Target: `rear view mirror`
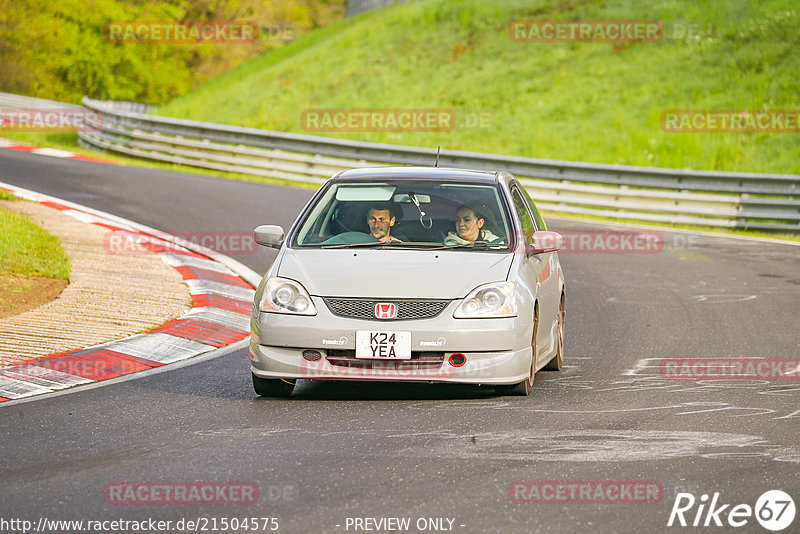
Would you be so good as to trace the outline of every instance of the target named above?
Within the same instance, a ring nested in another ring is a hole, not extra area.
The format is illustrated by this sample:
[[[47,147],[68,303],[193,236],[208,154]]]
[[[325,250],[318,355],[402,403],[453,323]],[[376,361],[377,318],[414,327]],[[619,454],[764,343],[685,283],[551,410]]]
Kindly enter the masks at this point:
[[[281,248],[284,238],[284,232],[281,226],[273,225],[261,225],[254,230],[255,241],[260,245],[278,249]]]
[[[412,201],[410,195],[401,193],[402,194],[395,194],[392,200],[396,203],[411,203]],[[415,194],[416,199],[418,200],[420,204],[430,204],[431,200],[430,195],[424,194]]]
[[[563,245],[563,236],[557,232],[549,231],[535,231],[532,237],[531,244],[531,253],[535,254],[558,251]]]

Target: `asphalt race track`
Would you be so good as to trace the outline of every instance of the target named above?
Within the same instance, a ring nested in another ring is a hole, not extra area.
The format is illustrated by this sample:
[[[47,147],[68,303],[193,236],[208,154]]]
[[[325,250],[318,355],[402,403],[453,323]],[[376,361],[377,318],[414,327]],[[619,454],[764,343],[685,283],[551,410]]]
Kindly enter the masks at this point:
[[[560,373],[539,373],[529,398],[497,397],[492,388],[422,385],[301,382],[291,400],[259,399],[251,387],[247,351],[241,350],[200,363],[107,386],[0,407],[0,517],[38,520],[204,520],[208,531],[220,518],[277,517],[280,533],[363,532],[377,525],[364,518],[410,518],[409,532],[613,532],[718,531],[767,532],[753,516],[739,529],[728,524],[728,512],[739,503],[753,507],[764,492],[778,489],[800,499],[800,384],[797,379],[717,382],[663,380],[658,371],[661,358],[704,357],[797,358],[800,354],[800,246],[664,231],[665,249],[649,253],[562,253],[561,259],[567,281],[566,366]],[[290,224],[313,191],[135,168],[71,161],[0,150],[0,180],[118,215],[167,232],[249,232],[260,223]],[[109,505],[108,485],[133,481],[226,481],[255,483],[260,494],[254,504]],[[514,503],[516,481],[645,481],[664,489],[656,503]],[[678,493],[691,493],[698,501],[684,516],[694,522],[703,493],[729,506],[718,515],[723,527],[701,513],[699,522],[710,520],[709,528],[666,527]],[[593,223],[552,219],[549,228],[558,231],[595,231],[609,228]],[[261,274],[266,271],[274,252],[233,256]],[[798,531],[799,517],[785,532]]]

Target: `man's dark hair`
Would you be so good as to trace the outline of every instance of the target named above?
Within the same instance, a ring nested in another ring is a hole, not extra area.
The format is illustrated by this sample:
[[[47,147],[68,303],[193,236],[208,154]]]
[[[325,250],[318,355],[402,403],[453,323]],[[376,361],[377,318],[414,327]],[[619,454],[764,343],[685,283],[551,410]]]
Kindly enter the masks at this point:
[[[387,201],[383,202],[379,202],[371,203],[367,212],[367,216],[369,216],[369,212],[373,210],[377,210],[381,211],[386,210],[390,212],[390,217],[394,217],[397,219],[399,219],[397,206],[392,202]]]

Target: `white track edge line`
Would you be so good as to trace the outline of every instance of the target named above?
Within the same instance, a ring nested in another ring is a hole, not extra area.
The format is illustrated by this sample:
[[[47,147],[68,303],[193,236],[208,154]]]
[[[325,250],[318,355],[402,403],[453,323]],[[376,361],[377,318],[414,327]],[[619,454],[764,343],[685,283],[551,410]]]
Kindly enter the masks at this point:
[[[82,384],[51,392],[34,395],[27,397],[0,402],[0,409],[7,406],[12,406],[24,403],[56,397],[129,381],[186,367],[224,356],[232,352],[243,349],[249,345],[249,336],[226,346],[218,348],[183,360],[135,372],[104,380],[94,381],[86,384]]]
[[[224,264],[256,288],[260,282],[261,276],[248,267],[229,257],[188,241],[178,239],[174,236],[133,221],[62,199],[3,182],[0,182],[0,186],[13,191],[17,191],[39,201],[47,201],[57,203],[78,210],[84,211],[130,227],[155,236],[169,240]],[[242,344],[249,342],[249,336],[227,346],[219,348],[179,361],[109,379],[78,385],[61,390],[0,402],[0,408],[13,405],[85,390],[143,377],[148,375],[179,368],[222,356],[234,350],[238,350]]]
[[[85,206],[4,182],[0,182],[0,187],[19,191],[33,198],[39,197],[44,201],[49,201],[102,217],[114,222],[127,225],[135,229],[179,245],[224,264],[244,279],[254,287],[257,287],[261,280],[262,276],[243,264],[234,259],[202,246],[153,228],[121,217]]]

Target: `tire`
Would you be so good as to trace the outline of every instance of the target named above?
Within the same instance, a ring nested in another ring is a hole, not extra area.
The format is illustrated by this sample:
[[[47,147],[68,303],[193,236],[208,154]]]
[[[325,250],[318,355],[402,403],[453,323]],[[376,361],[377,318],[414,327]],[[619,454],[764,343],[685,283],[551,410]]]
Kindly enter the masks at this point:
[[[501,396],[528,396],[532,392],[532,379],[528,379],[519,383],[510,385],[499,385],[495,387],[496,393]]]
[[[290,397],[295,386],[295,382],[284,379],[265,379],[252,374],[253,387],[255,391],[259,396],[266,397],[273,397],[286,398]]]
[[[535,369],[537,361],[538,349],[536,341],[538,329],[538,307],[534,316],[534,330],[531,343],[532,351],[532,360],[529,378],[516,384],[506,385],[499,385],[495,386],[495,390],[498,395],[505,396],[529,396],[533,388],[535,376]]]
[[[561,302],[559,308],[557,332],[557,355],[547,363],[542,369],[546,371],[560,371],[563,366],[564,329],[565,321],[565,306],[564,297],[562,294]]]

